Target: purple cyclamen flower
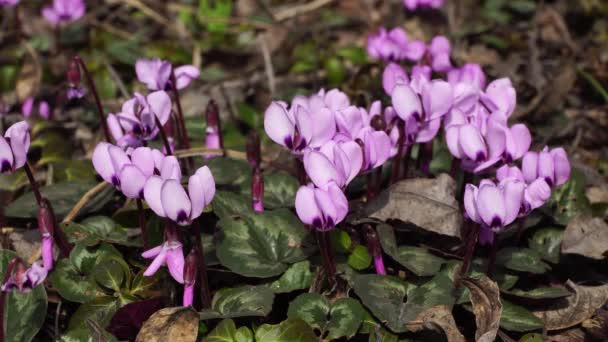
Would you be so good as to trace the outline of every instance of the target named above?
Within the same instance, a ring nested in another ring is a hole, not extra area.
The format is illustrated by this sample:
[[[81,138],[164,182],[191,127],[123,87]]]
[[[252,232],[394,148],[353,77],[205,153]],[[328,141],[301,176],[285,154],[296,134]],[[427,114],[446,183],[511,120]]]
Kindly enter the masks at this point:
[[[189,225],[193,220],[201,215],[204,209],[212,200],[215,194],[215,182],[210,170],[207,166],[203,166],[196,171],[189,179],[187,192],[181,184],[179,180],[170,178],[168,180],[158,176],[151,176],[146,183],[144,189],[144,197],[152,210],[159,216],[168,218],[180,225]]]
[[[337,185],[333,184],[328,186],[327,190],[316,188],[311,184],[305,186],[301,186],[297,192],[295,202],[296,211],[300,219],[304,224],[309,225],[316,230],[327,231],[332,229],[345,218],[348,211],[348,202],[344,194]]]
[[[23,293],[27,293],[40,284],[43,283],[47,276],[48,270],[38,261],[33,263],[31,267],[27,268],[21,261],[17,261],[7,282],[2,285],[2,291],[9,292],[14,289],[15,289]]]
[[[419,61],[424,55],[426,47],[423,41],[412,41],[408,40],[407,35],[403,29],[397,27],[389,31],[382,27],[377,34],[369,34],[367,41],[367,52],[369,56],[376,59],[388,61],[393,60],[393,61],[407,59],[413,61]]]
[[[403,2],[407,9],[413,11],[419,8],[430,8],[437,9],[443,6],[444,0],[403,0]]]
[[[107,124],[111,134],[116,142],[117,146],[118,146],[124,149],[129,148],[135,148],[143,146],[143,141],[139,137],[139,136],[134,134],[134,132],[126,132],[115,114],[109,113],[106,119]]]
[[[292,105],[290,109],[285,102],[272,102],[265,112],[264,119],[264,128],[269,137],[275,142],[286,147],[296,153],[301,153],[305,148],[310,147],[316,148],[321,146],[333,138],[336,131],[335,115],[329,108],[325,107],[317,112],[310,112],[304,107],[298,104]]]
[[[520,216],[524,216],[528,214],[533,210],[542,206],[551,196],[551,188],[544,178],[540,177],[527,183],[524,192],[524,196],[521,208],[520,209]],[[499,182],[503,183],[509,180],[513,180],[521,182],[525,182],[524,176],[521,170],[516,166],[503,165],[503,166],[496,170],[496,177]]]
[[[374,169],[384,164],[391,156],[391,146],[392,148],[391,140],[387,133],[383,131],[377,131],[370,127],[365,127],[359,134],[357,139],[355,140],[359,145],[362,151],[363,159],[361,169],[364,172]]]
[[[27,97],[23,102],[21,107],[21,111],[24,117],[29,118],[31,115],[33,110],[34,102],[34,98],[30,96],[31,97]]]
[[[27,161],[27,154],[30,144],[29,124],[25,121],[20,121],[10,126],[5,133],[4,137],[0,137],[0,173],[4,173],[13,172],[22,167]]]
[[[67,75],[68,82],[69,82],[67,94],[68,99],[78,99],[84,97],[85,91],[81,84],[81,78],[80,65],[76,60],[72,60],[68,68]]]
[[[464,200],[465,211],[468,217],[473,221],[480,224],[482,229],[489,230],[494,233],[498,232],[511,223],[518,217],[524,196],[525,183],[514,179],[508,179],[497,185],[490,180],[485,179],[480,182],[479,188],[472,184],[467,184],[465,189]]]
[[[482,67],[478,64],[472,63],[468,63],[459,68],[454,68],[447,72],[447,81],[453,85],[460,83],[464,83],[472,85],[482,90],[485,86],[486,80],[485,72],[484,74]]]
[[[431,63],[432,69],[438,72],[446,72],[452,69],[452,66],[450,58],[451,50],[451,45],[448,39],[444,36],[437,36],[433,38],[428,49],[428,51],[431,57]]]
[[[208,103],[205,114],[206,118],[205,145],[206,148],[215,149],[223,149],[223,142],[220,122],[219,109],[215,101],[212,100]],[[209,155],[205,159],[211,159],[215,156]]]
[[[176,229],[169,224],[169,225],[165,227],[165,242],[159,246],[153,248],[142,253],[142,257],[147,259],[154,258],[154,259],[143,274],[145,276],[151,276],[155,274],[161,266],[166,264],[171,275],[178,283],[184,283],[184,258],[182,244],[179,240]]]
[[[570,164],[565,150],[561,147],[550,150],[550,152],[546,145],[540,153],[530,151],[525,154],[522,160],[522,170],[523,176],[527,183],[539,178],[543,178],[551,186],[558,186],[563,184],[569,179],[571,170]]]
[[[171,84],[170,82],[172,67],[171,63],[157,58],[151,59],[139,59],[136,63],[135,67],[138,80],[146,85],[151,90],[163,90],[168,89]],[[182,89],[188,86],[192,80],[198,79],[200,75],[200,70],[196,67],[192,65],[186,65],[175,68],[176,86],[177,89]]]
[[[52,6],[45,6],[42,11],[43,17],[50,23],[55,26],[66,23],[70,23],[75,21],[83,17],[85,12],[85,4],[83,0],[54,0]]]
[[[162,127],[157,127],[155,115],[161,125],[165,125],[170,117],[172,105],[169,95],[164,91],[156,91],[146,96],[146,97],[136,92],[135,97],[125,102],[120,113],[116,114],[116,119],[123,131],[122,134],[116,128],[112,127],[112,134],[116,134],[115,139],[118,140],[127,134],[131,134],[142,140],[148,141],[154,139]],[[108,123],[115,126],[113,117]],[[108,118],[112,117],[109,114]]]
[[[29,118],[33,114],[33,110],[35,103],[34,97],[30,97],[26,98],[22,104],[21,110],[24,117]],[[47,101],[40,101],[38,105],[38,115],[42,118],[46,120],[50,119],[51,113],[51,109]]]
[[[502,78],[493,81],[488,85],[485,91],[481,96],[481,100],[491,113],[493,117],[506,125],[508,119],[514,111],[516,106],[516,92],[509,78]]]
[[[361,148],[356,142],[352,141],[341,143],[330,141],[322,147],[320,151],[309,150],[304,155],[303,162],[307,174],[315,185],[320,188],[327,190],[330,185],[334,184],[341,188],[346,187],[358,174],[363,164],[363,159]]]
[[[7,7],[9,7],[17,5],[20,1],[21,0],[0,0],[0,6]]]
[[[386,94],[390,96],[394,88],[397,83],[404,83],[408,84],[409,80],[408,76],[404,69],[398,64],[391,62],[384,69],[382,78],[383,88]]]

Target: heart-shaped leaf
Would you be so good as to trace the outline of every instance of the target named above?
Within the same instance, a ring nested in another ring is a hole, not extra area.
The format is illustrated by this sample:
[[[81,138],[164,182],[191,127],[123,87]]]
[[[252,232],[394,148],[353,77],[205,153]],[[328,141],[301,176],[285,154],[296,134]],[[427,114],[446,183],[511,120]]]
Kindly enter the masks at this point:
[[[519,332],[524,332],[539,329],[543,327],[543,322],[537,317],[524,307],[513,304],[505,299],[501,300],[503,308],[500,323],[501,328],[512,331]]]
[[[217,291],[213,297],[211,309],[207,309],[200,312],[201,319],[228,318],[255,316],[265,316],[271,311],[274,298],[274,293],[266,286],[243,286],[234,288],[227,288]]]
[[[266,173],[264,173],[264,206],[271,209],[285,207],[292,207],[295,200],[295,195],[299,187],[299,184],[296,178],[283,171],[275,171]],[[242,193],[250,198],[251,180],[250,171],[246,180],[241,184]]]
[[[69,323],[69,329],[77,329],[86,327],[86,322],[90,319],[96,321],[103,327],[107,326],[115,312],[120,308],[120,304],[117,298],[110,296],[101,296],[81,305],[71,317]]]
[[[348,265],[355,269],[360,271],[368,268],[371,264],[372,259],[366,247],[362,245],[357,245],[352,251],[349,255],[347,259]]]
[[[305,321],[298,319],[288,319],[277,325],[263,324],[255,331],[255,342],[313,342],[317,341],[317,337]]]
[[[239,185],[245,183],[247,178],[251,172],[251,168],[245,161],[221,157],[216,157],[208,161],[207,165],[213,175],[216,185]]]
[[[562,241],[563,233],[562,229],[549,227],[540,229],[534,233],[532,237],[527,241],[530,248],[538,252],[544,260],[548,261],[555,264],[559,263],[560,252],[560,248]]]
[[[496,264],[501,265],[511,270],[536,274],[542,274],[551,269],[551,267],[541,260],[541,255],[535,250],[527,248],[518,248],[513,247],[509,248],[504,248],[498,251],[496,258]]]
[[[573,294],[564,288],[558,287],[541,287],[526,291],[519,289],[512,289],[508,291],[502,291],[506,294],[515,297],[522,298],[532,300],[551,299],[562,298],[567,297]]]
[[[305,248],[303,248],[304,241],[309,233],[291,211],[284,209],[273,210],[250,215],[246,217],[232,217],[222,218],[218,223],[222,235],[217,246],[217,255],[220,263],[238,274],[251,277],[269,277],[281,274],[293,263],[303,260],[306,256]]]
[[[586,186],[586,179],[584,173],[577,169],[572,169],[570,180],[556,189],[552,194],[551,203],[555,203],[555,209],[553,217],[557,223],[564,225],[568,224],[572,218],[581,214],[586,214],[590,212],[590,208],[589,201],[585,194]]]
[[[351,298],[340,298],[330,305],[329,303],[322,295],[314,293],[306,293],[299,296],[290,303],[288,313],[288,318],[299,318],[303,320],[313,327],[321,331],[321,337],[327,333],[327,339],[331,340],[343,337],[351,338],[357,331],[363,320],[365,313],[359,302]]]
[[[218,324],[213,331],[210,332],[207,336],[202,339],[203,342],[253,342],[253,334],[250,329],[246,327],[242,327],[237,329],[235,324],[232,319],[225,319]]]
[[[310,270],[310,261],[302,261],[291,265],[283,275],[277,280],[270,284],[270,288],[276,293],[286,293],[307,288],[310,286],[313,276]]]
[[[91,181],[74,181],[72,182],[62,182],[40,188],[42,195],[48,199],[51,203],[58,220],[62,220],[67,213],[71,210],[84,194],[98,184]],[[10,217],[25,218],[36,218],[38,213],[38,207],[31,204],[36,203],[33,193],[28,192],[7,206],[5,210],[5,215]],[[99,211],[112,197],[114,190],[111,186],[107,186],[89,200],[79,212],[79,215]]]
[[[214,213],[221,218],[226,218],[235,215],[249,215],[253,214],[251,198],[243,194],[225,191],[216,191],[212,204]]]
[[[4,308],[4,341],[10,342],[27,341],[31,341],[41,328],[46,318],[48,298],[44,285],[40,285],[26,293],[21,293],[16,290],[6,293]],[[17,253],[7,250],[0,250],[0,279],[4,279],[6,270],[11,259],[15,258]]]
[[[385,224],[381,224],[376,229],[384,252],[418,276],[431,276],[437,273],[445,262],[445,260],[432,254],[427,249],[410,246],[405,246],[397,247],[395,234],[393,227]]]
[[[72,243],[76,243],[88,246],[92,246],[98,244],[102,241],[127,246],[138,246],[139,242],[129,239],[127,232],[124,228],[117,225],[111,218],[102,216],[94,216],[86,219],[80,223],[69,222],[63,226],[64,231]]]

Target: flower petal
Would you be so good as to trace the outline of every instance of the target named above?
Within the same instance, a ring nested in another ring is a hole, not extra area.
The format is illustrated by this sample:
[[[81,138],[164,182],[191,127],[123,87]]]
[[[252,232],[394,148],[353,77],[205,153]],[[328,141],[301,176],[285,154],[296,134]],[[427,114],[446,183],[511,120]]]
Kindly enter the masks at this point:
[[[510,179],[505,182],[504,186],[503,193],[505,208],[505,215],[503,223],[504,227],[505,226],[513,222],[517,217],[520,212],[520,209],[522,205],[523,198],[525,187],[526,187],[524,182],[518,180]]]
[[[163,207],[161,199],[161,189],[164,182],[162,178],[158,176],[151,176],[147,181],[144,187],[144,197],[149,206],[158,216],[163,217],[167,216]]]
[[[190,221],[190,217],[192,206],[190,199],[180,182],[174,179],[168,179],[162,184],[161,191],[161,200],[166,216],[175,222],[180,225],[187,225]]]
[[[321,152],[311,150],[306,152],[303,159],[305,169],[307,174],[316,186],[326,190],[329,183],[333,182],[337,183],[341,188],[345,183],[344,175],[340,174],[331,160]]]
[[[143,197],[143,193],[144,187],[146,183],[147,177],[136,165],[132,164],[126,164],[121,170],[119,175],[122,193],[128,198],[137,199]]]
[[[481,134],[477,128],[472,125],[468,124],[460,127],[459,134],[459,143],[462,150],[466,156],[470,159],[478,162],[482,162],[486,160],[488,156],[488,152],[483,138]]]
[[[182,89],[186,87],[190,84],[192,80],[198,79],[200,76],[200,70],[193,65],[186,65],[175,68],[176,85],[177,89]]]
[[[212,200],[214,196],[216,188],[214,179],[209,168],[206,165],[197,170],[195,174],[189,178],[188,187],[188,192],[192,205],[191,219],[194,219],[201,215],[204,209]]]
[[[275,143],[292,148],[288,145],[292,143],[292,138],[294,134],[294,122],[291,121],[287,113],[287,109],[277,102],[272,102],[265,112],[264,117],[264,127],[267,134]]]
[[[409,117],[417,117],[422,115],[422,106],[420,100],[418,96],[410,86],[406,84],[396,84],[393,89],[391,96],[392,102],[392,106],[396,112],[399,117],[405,121],[407,121]]]
[[[532,151],[528,151],[523,157],[522,162],[522,172],[525,180],[528,184],[531,183],[538,178],[538,162],[539,158],[538,153]]]
[[[477,204],[478,188],[474,185],[470,184],[466,184],[464,195],[464,205],[466,213],[471,220],[478,223],[481,223],[477,208]]]
[[[170,248],[167,253],[166,263],[169,271],[174,280],[181,284],[185,283],[184,282],[183,275],[185,262],[182,248],[180,243],[179,247]]]
[[[166,124],[170,117],[172,107],[172,103],[170,97],[166,92],[161,90],[152,93],[148,95],[146,99],[149,105],[151,110],[156,116],[159,120],[162,125]],[[163,129],[160,126],[159,129]]]
[[[150,276],[154,275],[163,264],[165,264],[167,255],[167,250],[166,248],[162,248],[160,252],[154,259],[150,265],[148,267],[143,274],[145,276]]]
[[[485,184],[480,186],[477,198],[477,208],[479,216],[486,225],[492,228],[502,228],[504,225],[506,213],[506,207],[503,196],[499,188],[494,185]]]
[[[554,163],[555,177],[555,186],[561,185],[568,181],[570,175],[571,169],[569,161],[566,152],[563,148],[559,147],[549,151],[553,158]]]
[[[134,149],[131,155],[131,159],[132,163],[136,165],[146,177],[148,177],[154,174],[155,164],[153,153],[152,149],[148,147],[141,147]]]
[[[160,174],[163,179],[172,179],[176,180],[181,181],[182,175],[181,168],[179,162],[175,156],[165,156],[162,161],[161,169],[160,170]]]
[[[312,185],[306,186],[301,186],[296,193],[295,204],[296,213],[302,222],[307,225],[316,225],[322,223],[322,214],[315,200],[315,195]]]
[[[111,145],[105,142],[100,142],[96,147],[93,153],[92,158],[92,162],[95,169],[98,174],[107,182],[111,184],[115,184],[117,179],[113,179],[115,173],[113,165],[108,149]],[[2,149],[0,143],[0,152]]]

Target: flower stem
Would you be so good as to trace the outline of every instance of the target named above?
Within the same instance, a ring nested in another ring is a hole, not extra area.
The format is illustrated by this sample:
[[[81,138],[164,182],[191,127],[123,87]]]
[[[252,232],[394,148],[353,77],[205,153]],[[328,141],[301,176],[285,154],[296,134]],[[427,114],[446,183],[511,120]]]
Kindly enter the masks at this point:
[[[458,277],[456,279],[456,287],[460,286],[460,280],[465,277],[469,270],[472,258],[477,244],[479,233],[479,224],[473,222],[471,232],[466,237],[467,242],[466,251],[464,258],[463,263],[460,269]],[[471,222],[465,219],[465,225],[471,224]]]
[[[42,197],[40,193],[38,185],[34,177],[34,175],[31,168],[30,169],[29,163],[26,162],[23,167],[25,171],[35,197],[38,205],[40,208],[43,204],[42,201]]]
[[[430,163],[432,159],[433,155],[433,140],[430,141],[421,145],[420,146],[420,151],[418,159],[418,165],[419,169],[423,174],[428,176],[430,172]]]
[[[171,79],[172,91],[173,91],[177,109],[178,123],[178,133],[180,137],[180,141],[182,148],[190,149],[190,141],[187,132],[182,108],[180,98],[179,92],[176,85],[176,79],[173,67],[170,74]]]
[[[398,127],[399,136],[397,144],[398,144],[398,149],[397,153],[393,159],[392,164],[391,180],[390,183],[392,184],[398,181],[400,177],[400,169],[405,139],[404,123],[401,120],[397,123]]]
[[[4,311],[6,295],[7,292],[0,290],[0,342],[4,342]],[[10,278],[10,276],[16,263],[20,261],[20,257],[16,257],[11,259],[7,266],[3,281],[0,286],[5,284]]]
[[[458,174],[459,170],[460,172],[461,160],[453,156],[449,173],[452,178],[456,181],[457,181]]]
[[[331,245],[329,239],[329,232],[321,231],[316,231],[316,235],[317,241],[320,251],[322,258],[324,269],[327,275],[330,284],[333,288],[337,284],[336,271],[335,264],[333,259],[333,255],[331,249]]]
[[[51,204],[49,200],[43,197],[42,201],[43,205],[42,207],[46,209],[49,214],[50,220],[52,220],[53,225],[54,239],[58,246],[63,257],[68,258],[73,248],[73,246],[69,241],[61,226],[57,224],[56,215],[55,217],[54,211]]]
[[[382,275],[386,275],[386,272],[384,264],[382,255],[382,251],[377,233],[369,224],[364,224],[363,229],[367,243],[368,249],[373,258],[376,271],[377,274]]]
[[[490,248],[490,253],[488,258],[488,262],[486,274],[489,278],[493,278],[493,274],[495,270],[495,268],[496,258],[499,246],[498,245],[498,239],[496,235],[495,235],[492,241]]]
[[[147,229],[146,225],[145,212],[143,208],[143,204],[141,199],[137,199],[136,201],[138,210],[138,216],[142,237],[144,250],[148,250],[149,248]]]
[[[301,159],[296,157],[295,159],[294,157],[294,162],[296,170],[296,175],[300,185],[305,185],[307,176],[304,167],[304,165]]]
[[[199,266],[198,275],[199,279],[199,283],[201,287],[201,296],[203,310],[211,307],[211,298],[209,285],[207,268],[206,263],[204,256],[204,249],[201,236],[201,232],[200,225],[197,219],[193,224],[192,233],[194,236],[196,247],[195,247],[198,254]]]
[[[83,70],[87,80],[90,89],[93,94],[95,100],[100,121],[104,131],[106,142],[110,143],[112,141],[110,133],[105,117],[105,113],[94,81],[89,71],[81,57],[77,55],[72,59],[80,65]]]
[[[167,152],[166,153],[168,156],[173,154],[172,151],[171,146],[163,129],[163,125],[162,124],[156,115],[154,115],[155,119],[155,122],[158,128],[161,139],[164,145]]]

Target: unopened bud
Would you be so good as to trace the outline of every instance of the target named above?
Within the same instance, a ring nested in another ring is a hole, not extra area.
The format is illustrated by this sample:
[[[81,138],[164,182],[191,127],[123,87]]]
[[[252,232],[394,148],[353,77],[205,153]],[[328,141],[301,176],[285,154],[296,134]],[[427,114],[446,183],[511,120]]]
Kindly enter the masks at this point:
[[[370,254],[372,254],[372,256],[376,256],[381,254],[381,249],[378,236],[375,230],[369,224],[365,224],[364,226],[363,224],[363,230]]]
[[[254,168],[252,176],[251,191],[253,210],[257,212],[263,212],[264,210],[263,202],[264,190],[264,180],[262,172],[259,168]]]
[[[378,115],[374,115],[371,120],[371,127],[375,129],[377,131],[385,131],[387,126],[386,121],[382,116]]]
[[[259,135],[254,130],[248,137],[246,144],[246,151],[247,159],[250,165],[254,168],[259,168],[261,163],[261,157],[260,140]]]
[[[43,198],[41,205],[38,210],[38,227],[40,232],[42,236],[53,236],[54,232],[55,222],[55,217],[52,208],[47,198]]]
[[[186,256],[184,268],[184,284],[191,285],[195,283],[196,281],[198,269],[198,257],[195,248],[192,248],[187,256]]]
[[[73,87],[77,87],[80,85],[81,79],[81,75],[80,68],[78,64],[74,59],[70,63],[67,74],[67,77],[69,82]]]

